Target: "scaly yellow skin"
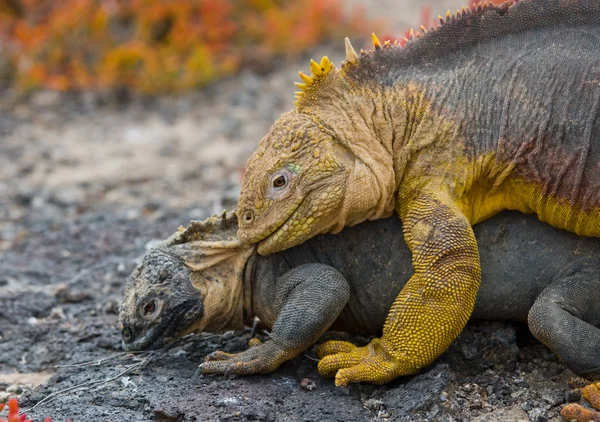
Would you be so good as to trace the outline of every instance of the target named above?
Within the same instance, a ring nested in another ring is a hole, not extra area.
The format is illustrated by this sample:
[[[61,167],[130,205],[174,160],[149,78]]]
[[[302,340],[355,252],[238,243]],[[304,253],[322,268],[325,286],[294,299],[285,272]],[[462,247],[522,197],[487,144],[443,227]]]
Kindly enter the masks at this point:
[[[458,335],[466,323],[473,309],[480,278],[480,267],[472,264],[479,261],[477,245],[469,223],[449,198],[440,196],[436,199],[428,194],[404,204],[399,211],[406,228],[405,238],[414,255],[415,274],[403,289],[392,306],[384,327],[382,338],[373,341],[365,347],[348,351],[348,345],[343,342],[327,343],[320,348],[319,355],[324,358],[319,362],[319,372],[324,376],[336,375],[336,385],[346,385],[351,382],[368,381],[380,384],[388,382],[399,376],[413,373],[432,362],[441,350],[445,350]]]
[[[572,138],[546,140],[542,131],[539,140],[495,138],[493,144],[480,134],[494,133],[507,134],[518,132],[519,119],[499,130],[491,124],[488,132],[472,127],[462,114],[465,101],[482,102],[467,95],[456,100],[444,89],[444,84],[467,79],[480,89],[496,89],[486,71],[475,72],[467,66],[439,82],[434,77],[422,86],[415,79],[416,72],[388,79],[385,66],[388,48],[373,40],[377,51],[359,59],[351,54],[341,71],[335,70],[328,59],[311,63],[312,77],[304,75],[296,110],[280,117],[248,163],[238,208],[241,217],[238,235],[243,242],[259,242],[258,253],[267,254],[289,248],[325,231],[336,232],[345,226],[388,216],[395,208],[403,222],[406,241],[413,254],[414,275],[393,303],[381,336],[362,349],[345,342],[327,342],[319,350],[321,375],[335,376],[337,386],[362,381],[385,383],[401,375],[411,374],[429,364],[447,348],[464,327],[472,311],[480,281],[479,255],[471,226],[506,208],[536,214],[541,220],[581,235],[600,237],[600,201],[597,194],[600,180],[588,153],[596,160],[587,141],[596,142],[588,130],[577,149],[564,148]],[[537,85],[507,92],[506,102],[530,103],[532,120],[536,118]],[[539,115],[554,123],[543,107]],[[574,73],[564,77],[587,78],[586,74]],[[592,123],[597,103],[589,106]],[[498,82],[510,74],[510,68],[498,76]],[[532,133],[523,123],[523,135]],[[583,86],[577,78],[570,85]]]
[[[561,409],[561,415],[565,420],[581,422],[600,422],[600,412],[593,411],[576,403],[569,403]],[[600,410],[600,383],[593,383],[582,388],[582,394],[585,399],[588,400],[595,409]]]

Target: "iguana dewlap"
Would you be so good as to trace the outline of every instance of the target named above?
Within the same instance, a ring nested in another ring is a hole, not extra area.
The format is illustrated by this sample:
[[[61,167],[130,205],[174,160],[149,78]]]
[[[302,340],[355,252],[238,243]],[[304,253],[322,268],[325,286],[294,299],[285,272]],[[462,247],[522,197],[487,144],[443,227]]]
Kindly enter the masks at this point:
[[[370,222],[346,229],[336,235],[319,236],[291,249],[262,257],[236,240],[237,219],[230,214],[224,218],[212,218],[204,222],[196,222],[147,253],[142,263],[133,273],[127,286],[120,313],[125,349],[133,350],[159,347],[194,330],[207,331],[241,328],[243,320],[258,316],[267,327],[272,328],[271,340],[236,355],[214,352],[200,368],[200,372],[249,374],[270,372],[309,347],[328,329],[344,330],[365,335],[379,335],[393,300],[411,276],[411,254],[401,237],[402,224],[395,218]],[[600,376],[600,307],[600,268],[597,258],[600,253],[600,240],[576,236],[541,223],[533,217],[515,213],[503,213],[475,227],[483,268],[483,279],[472,317],[485,319],[527,321],[533,334],[554,351],[576,373],[589,377]],[[342,341],[323,344],[318,351],[322,358],[318,370],[325,376],[334,376],[336,369],[326,355],[340,347],[348,347]],[[584,412],[580,407],[569,406],[567,411]],[[368,347],[355,350],[363,353],[368,359]]]
[[[403,47],[373,37],[374,51],[356,53],[347,40],[347,58],[339,70],[325,57],[319,63],[311,62],[311,76],[303,74],[295,110],[280,117],[248,162],[238,207],[240,218],[239,239],[258,244],[258,252],[265,255],[291,247],[323,232],[338,232],[343,227],[391,215],[395,208],[403,222],[405,239],[411,251],[414,273],[391,307],[381,338],[374,343],[374,355],[366,361],[358,353],[350,358],[357,364],[347,368],[348,355],[339,354],[337,380],[339,384],[364,381],[380,383],[417,371],[441,354],[461,331],[472,312],[481,277],[478,248],[471,226],[505,209],[537,214],[539,220],[584,236],[600,237],[600,2],[589,0],[525,0],[514,5],[482,6],[445,17],[440,28],[415,36]],[[338,357],[330,356],[331,366]]]

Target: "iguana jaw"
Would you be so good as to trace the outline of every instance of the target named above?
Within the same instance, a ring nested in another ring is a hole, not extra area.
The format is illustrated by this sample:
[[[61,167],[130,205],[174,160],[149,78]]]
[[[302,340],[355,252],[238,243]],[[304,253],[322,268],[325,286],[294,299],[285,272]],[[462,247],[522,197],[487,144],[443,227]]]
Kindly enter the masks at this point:
[[[190,304],[180,307],[179,312],[176,311],[169,314],[155,326],[145,332],[143,336],[130,343],[124,343],[124,349],[128,351],[135,350],[140,350],[157,349],[185,335],[188,330],[188,325],[202,318],[202,303],[194,299],[195,305]]]

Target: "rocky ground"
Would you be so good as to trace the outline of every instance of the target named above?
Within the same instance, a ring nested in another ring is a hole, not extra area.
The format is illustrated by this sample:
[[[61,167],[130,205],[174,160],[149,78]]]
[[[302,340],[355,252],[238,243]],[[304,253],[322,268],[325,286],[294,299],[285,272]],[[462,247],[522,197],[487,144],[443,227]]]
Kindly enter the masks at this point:
[[[121,92],[69,95],[41,92],[24,99],[6,92],[0,103],[0,403],[15,395],[35,422],[49,415],[55,420],[158,421],[244,421],[248,420],[307,421],[425,420],[430,421],[556,421],[571,373],[529,335],[526,327],[502,323],[472,324],[441,359],[419,375],[403,378],[385,386],[357,385],[344,389],[318,377],[312,351],[287,363],[271,375],[228,379],[216,375],[193,382],[192,375],[204,356],[214,350],[239,351],[246,347],[250,332],[192,336],[163,352],[146,355],[122,354],[116,313],[125,279],[148,247],[174,232],[179,225],[235,205],[245,161],[272,122],[291,105],[296,70],[307,67],[308,56],[302,62],[282,64],[267,74],[247,72],[203,90],[177,98],[140,99]],[[313,56],[327,52],[338,64],[343,50],[341,43],[315,50]],[[418,22],[417,1],[406,3],[399,26],[411,16]],[[386,15],[391,2],[373,2],[375,14]],[[446,11],[447,4],[434,3],[434,14]]]

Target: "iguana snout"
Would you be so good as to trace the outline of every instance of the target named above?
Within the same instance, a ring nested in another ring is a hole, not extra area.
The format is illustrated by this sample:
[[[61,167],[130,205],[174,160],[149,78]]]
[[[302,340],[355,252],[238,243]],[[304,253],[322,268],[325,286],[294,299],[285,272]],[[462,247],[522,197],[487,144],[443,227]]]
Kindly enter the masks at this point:
[[[142,263],[131,275],[127,285],[119,316],[123,340],[123,346],[125,350],[138,350],[158,348],[186,334],[193,325],[202,318],[204,310],[203,297],[199,291],[194,288],[190,279],[190,271],[182,261],[161,248],[157,247],[146,254]]]
[[[285,114],[275,122],[270,131],[260,143],[257,150],[248,162],[238,206],[239,223],[238,238],[247,244],[259,242],[258,253],[263,254],[291,247],[317,234],[328,231],[338,221],[333,216],[342,208],[349,170],[340,153],[342,149],[315,117],[294,111]]]

